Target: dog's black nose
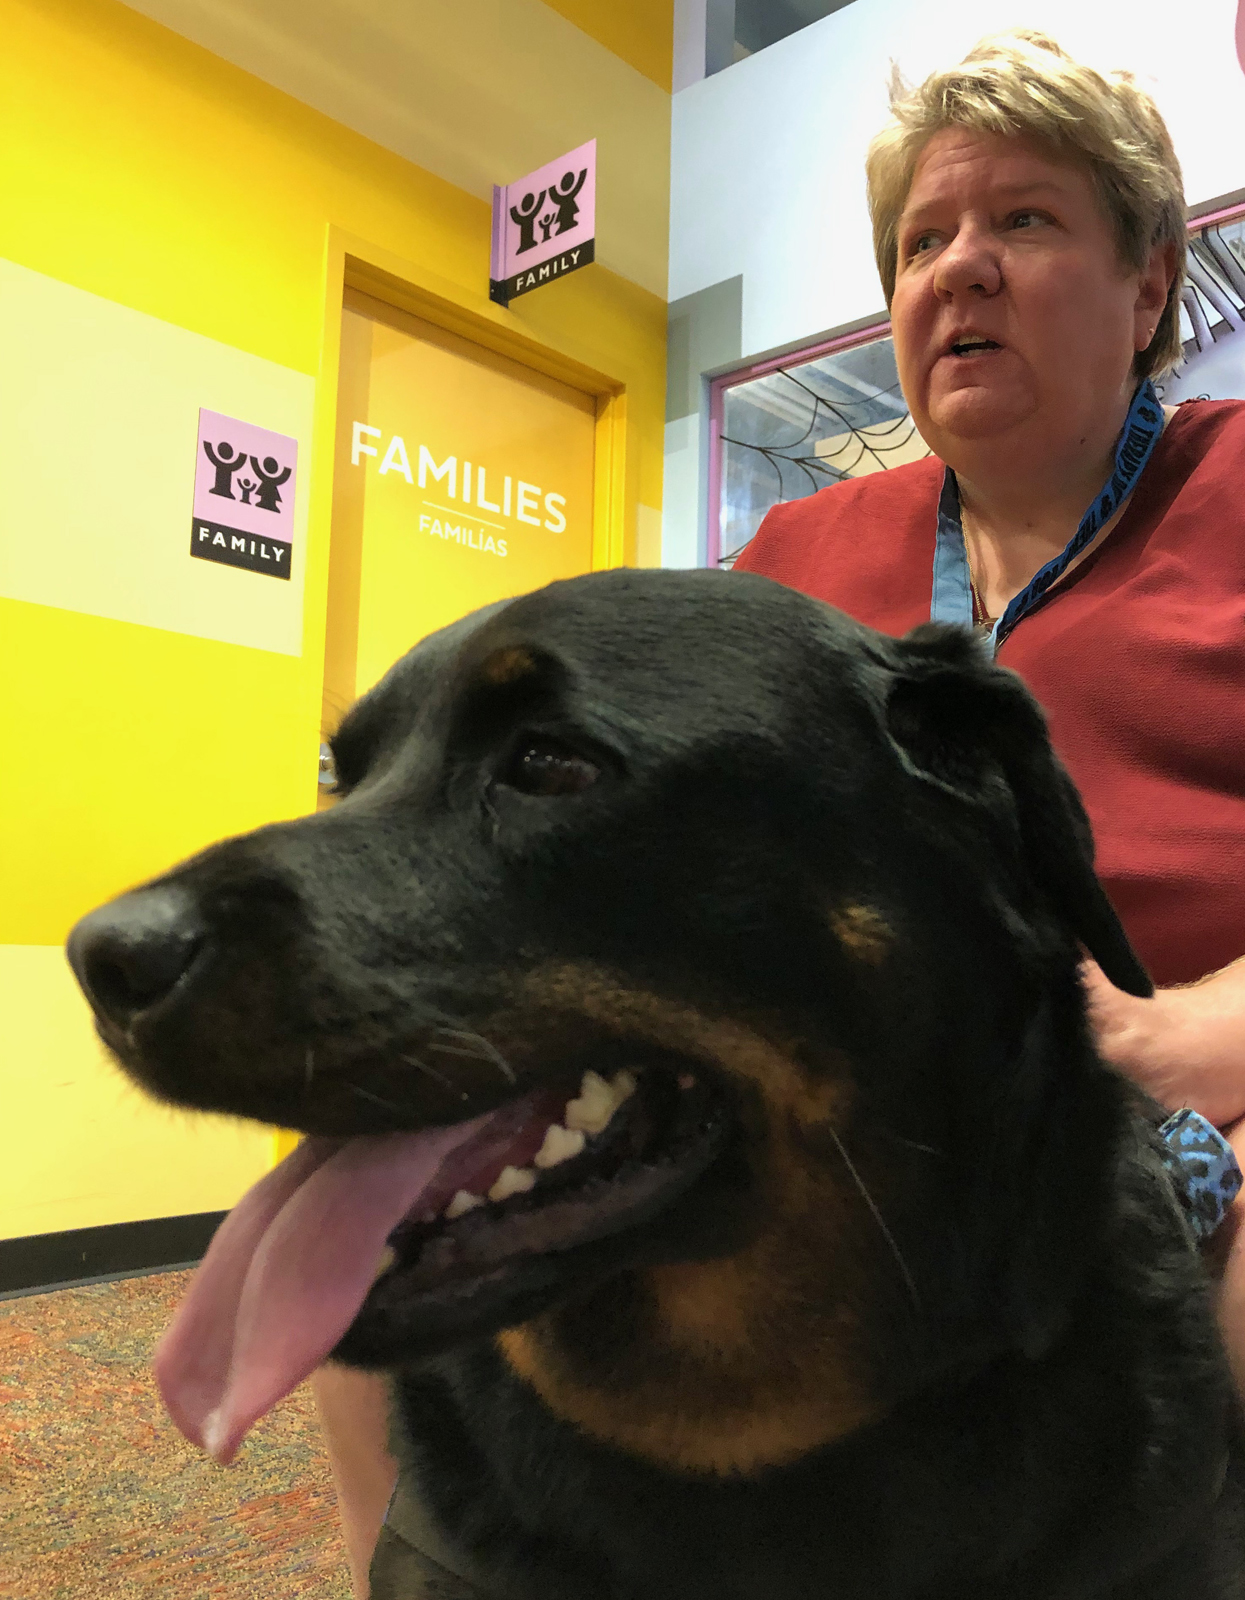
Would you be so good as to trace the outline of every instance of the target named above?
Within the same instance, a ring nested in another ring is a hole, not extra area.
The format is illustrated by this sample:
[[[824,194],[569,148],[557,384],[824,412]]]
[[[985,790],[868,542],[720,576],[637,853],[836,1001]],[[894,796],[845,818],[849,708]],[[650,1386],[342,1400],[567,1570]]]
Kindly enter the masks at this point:
[[[96,1012],[126,1028],[137,1015],[166,996],[191,965],[204,942],[205,930],[194,899],[184,890],[169,885],[135,891],[86,915],[71,931],[66,951],[73,970]]]

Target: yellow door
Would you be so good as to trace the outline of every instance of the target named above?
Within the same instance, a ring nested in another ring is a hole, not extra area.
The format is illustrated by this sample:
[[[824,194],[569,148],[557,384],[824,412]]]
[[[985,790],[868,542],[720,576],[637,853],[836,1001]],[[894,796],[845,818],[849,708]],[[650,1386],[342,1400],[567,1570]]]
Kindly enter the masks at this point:
[[[459,336],[349,290],[343,314],[335,470],[326,693],[329,715],[336,717],[422,637],[480,606],[592,568],[596,398]]]

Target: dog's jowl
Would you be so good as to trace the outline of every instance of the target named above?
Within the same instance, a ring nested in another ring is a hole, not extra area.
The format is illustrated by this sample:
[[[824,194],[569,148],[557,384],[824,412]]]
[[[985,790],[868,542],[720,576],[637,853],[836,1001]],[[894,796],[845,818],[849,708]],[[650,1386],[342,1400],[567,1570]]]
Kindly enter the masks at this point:
[[[404,1474],[374,1569],[378,1597],[454,1592],[521,1600],[1219,1600],[1245,1595],[1236,1417],[1190,1217],[1163,1161],[1157,1112],[1098,1061],[1088,1036],[1077,972],[1084,951],[1134,995],[1150,989],[1093,874],[1088,824],[1030,697],[965,635],[929,626],[895,642],[787,589],[745,575],[620,572],[573,580],[467,618],[412,650],[348,716],[333,739],[338,799],[328,811],[229,840],[84,919],[69,950],[105,1040],[132,1078],[165,1100],[304,1130],[309,1137],[229,1215],[158,1354],[158,1377],[175,1422],[224,1462],[254,1422],[326,1357],[393,1373]]]

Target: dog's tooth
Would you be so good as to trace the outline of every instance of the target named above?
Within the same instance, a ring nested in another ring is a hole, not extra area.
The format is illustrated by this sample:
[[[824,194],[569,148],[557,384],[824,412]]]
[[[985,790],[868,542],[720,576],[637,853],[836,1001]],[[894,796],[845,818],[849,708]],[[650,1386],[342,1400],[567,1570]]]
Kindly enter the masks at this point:
[[[624,1069],[618,1072],[611,1081],[611,1086],[615,1099],[616,1107],[624,1103],[635,1091],[637,1086],[635,1076],[629,1071]]]
[[[613,1089],[601,1076],[590,1070],[584,1073],[579,1097],[568,1103],[564,1117],[565,1126],[570,1130],[592,1135],[599,1133],[605,1128],[617,1107]]]
[[[483,1197],[473,1194],[461,1188],[455,1194],[444,1210],[443,1215],[446,1219],[451,1221],[484,1204]]]
[[[373,1275],[373,1282],[393,1266],[397,1258],[394,1249],[387,1244],[382,1250]]]
[[[636,1081],[632,1072],[620,1070],[608,1083],[596,1072],[590,1070],[584,1074],[579,1098],[568,1103],[564,1119],[567,1128],[593,1135],[602,1132],[618,1109],[636,1090]]]
[[[536,1184],[536,1172],[528,1167],[518,1168],[508,1164],[502,1171],[488,1192],[488,1198],[496,1202],[504,1200],[516,1194],[527,1192]]]
[[[548,1129],[541,1147],[534,1157],[534,1167],[546,1170],[573,1158],[581,1153],[586,1143],[584,1131],[570,1129],[558,1124],[553,1124]]]

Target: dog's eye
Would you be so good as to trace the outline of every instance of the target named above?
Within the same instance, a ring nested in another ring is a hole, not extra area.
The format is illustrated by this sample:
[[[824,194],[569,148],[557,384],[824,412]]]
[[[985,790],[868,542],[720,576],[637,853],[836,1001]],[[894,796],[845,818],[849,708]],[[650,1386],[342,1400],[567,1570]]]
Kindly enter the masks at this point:
[[[564,746],[551,741],[531,739],[520,744],[502,777],[504,783],[526,794],[544,797],[557,797],[578,794],[593,784],[600,775],[599,768],[590,761]]]

